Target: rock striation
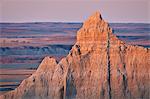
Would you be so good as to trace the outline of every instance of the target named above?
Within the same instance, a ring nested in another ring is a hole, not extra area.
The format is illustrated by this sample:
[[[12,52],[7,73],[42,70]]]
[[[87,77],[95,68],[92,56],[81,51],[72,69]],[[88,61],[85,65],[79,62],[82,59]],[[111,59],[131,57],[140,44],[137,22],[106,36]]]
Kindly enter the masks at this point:
[[[120,40],[112,33],[112,29],[110,28],[108,23],[103,20],[101,15],[98,11],[91,16],[84,22],[82,27],[77,33],[77,41],[72,48],[67,56],[62,59],[58,64],[54,58],[46,57],[44,59],[35,73],[27,79],[23,80],[19,87],[14,90],[7,93],[1,96],[0,99],[148,99],[150,94],[150,62],[149,63],[150,49],[137,46],[133,46],[125,44],[124,42]]]

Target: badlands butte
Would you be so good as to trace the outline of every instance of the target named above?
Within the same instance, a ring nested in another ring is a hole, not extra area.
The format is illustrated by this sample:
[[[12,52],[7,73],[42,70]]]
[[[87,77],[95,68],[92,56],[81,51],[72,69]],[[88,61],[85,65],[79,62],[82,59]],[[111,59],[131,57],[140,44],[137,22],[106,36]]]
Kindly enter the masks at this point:
[[[5,94],[0,96],[0,99],[149,99],[150,97],[150,67],[149,69],[150,63],[149,59],[150,53],[150,49],[142,47],[130,45],[125,44],[124,42],[120,40],[112,33],[112,29],[110,28],[108,23],[103,20],[101,15],[98,11],[91,16],[84,22],[82,27],[77,33],[77,40],[67,56],[63,58],[59,63],[54,58],[50,57],[45,57],[44,59],[38,68],[36,72],[35,72],[28,78],[22,81],[18,88]]]

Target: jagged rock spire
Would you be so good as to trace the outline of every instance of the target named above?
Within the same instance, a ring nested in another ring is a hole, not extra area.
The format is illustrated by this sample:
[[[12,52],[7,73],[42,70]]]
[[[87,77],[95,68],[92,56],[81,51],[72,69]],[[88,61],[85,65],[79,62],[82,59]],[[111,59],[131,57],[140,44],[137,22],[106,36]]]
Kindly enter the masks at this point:
[[[90,21],[88,20],[95,21],[101,21],[102,20],[102,16],[101,16],[100,12],[97,11],[86,20]]]
[[[96,12],[92,15],[84,22],[83,26],[88,28],[88,26],[94,25],[98,25],[99,23],[99,26],[102,20],[103,20],[101,15],[100,12],[96,11],[98,12]]]
[[[1,96],[0,95],[0,99],[61,99],[65,98],[74,99],[109,99],[110,96],[113,99],[139,99],[137,98],[148,99],[150,91],[149,80],[149,67],[150,65],[149,60],[150,50],[145,48],[132,46],[124,44],[118,40],[112,32],[108,24],[102,18],[100,13],[96,12],[90,17],[85,22],[82,27],[77,34],[77,42],[72,48],[69,54],[65,57],[58,63],[57,63],[55,59],[48,57],[44,58],[37,71],[33,75],[26,79],[22,81],[18,88]],[[111,68],[108,68],[108,65],[111,65]],[[106,75],[109,71],[109,76]]]
[[[110,27],[109,27],[108,23],[103,20],[101,14],[98,12],[96,12],[91,16],[84,22],[82,27],[78,32],[77,37],[77,41],[82,39],[90,41],[89,40],[88,38],[90,38],[90,40],[98,40],[97,36],[98,37],[100,37],[99,39],[104,36],[103,35],[104,33],[105,37],[107,33],[110,32],[110,33],[112,32]]]
[[[105,44],[107,43],[108,36],[108,32],[110,34],[112,34],[112,30],[109,26],[108,23],[103,20],[101,15],[100,12],[96,11],[98,12],[96,12],[92,15],[84,22],[82,27],[77,33],[77,42],[81,47],[82,45],[81,52],[85,52],[87,48],[88,49],[92,49],[93,45],[97,47],[99,46],[99,48]],[[97,50],[96,48],[93,49]]]

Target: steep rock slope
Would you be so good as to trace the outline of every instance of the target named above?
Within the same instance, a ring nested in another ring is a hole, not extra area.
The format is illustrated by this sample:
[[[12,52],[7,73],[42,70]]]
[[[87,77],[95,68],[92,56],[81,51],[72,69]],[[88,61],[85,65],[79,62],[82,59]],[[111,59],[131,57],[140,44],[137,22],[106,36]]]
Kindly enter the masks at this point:
[[[148,99],[150,92],[150,80],[149,76],[150,71],[149,67],[150,65],[149,58],[150,54],[150,50],[142,47],[128,45],[124,43],[124,42],[120,40],[112,33],[112,29],[109,27],[108,23],[103,20],[99,12],[97,12],[94,14],[85,21],[81,29],[77,33],[77,41],[70,51],[69,54],[58,63],[53,58],[47,57],[43,60],[37,71],[30,77],[24,80],[20,85],[20,86],[13,91],[7,93],[1,96],[1,99]]]

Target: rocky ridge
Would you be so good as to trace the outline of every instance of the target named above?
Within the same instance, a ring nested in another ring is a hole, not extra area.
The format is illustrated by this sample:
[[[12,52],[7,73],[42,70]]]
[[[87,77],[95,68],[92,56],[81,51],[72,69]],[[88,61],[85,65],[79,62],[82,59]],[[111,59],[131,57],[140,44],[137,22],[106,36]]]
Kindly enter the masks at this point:
[[[127,45],[124,42],[120,40],[112,33],[112,29],[110,28],[108,23],[103,20],[101,14],[98,12],[96,12],[85,21],[81,29],[77,33],[77,41],[74,45],[70,51],[68,55],[59,62],[55,62],[57,61],[53,58],[49,57],[44,58],[44,59],[35,73],[30,77],[22,81],[22,82],[18,88],[5,94],[0,97],[2,99],[93,99],[139,99],[148,99],[150,92],[150,80],[149,75],[150,69],[149,71],[150,61],[149,63],[150,49],[136,46]]]

